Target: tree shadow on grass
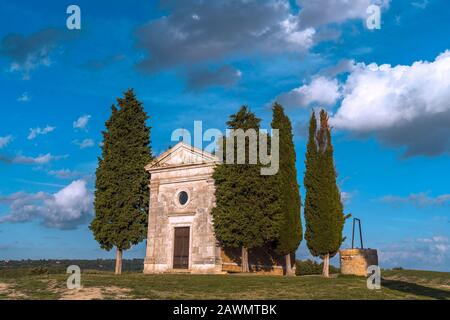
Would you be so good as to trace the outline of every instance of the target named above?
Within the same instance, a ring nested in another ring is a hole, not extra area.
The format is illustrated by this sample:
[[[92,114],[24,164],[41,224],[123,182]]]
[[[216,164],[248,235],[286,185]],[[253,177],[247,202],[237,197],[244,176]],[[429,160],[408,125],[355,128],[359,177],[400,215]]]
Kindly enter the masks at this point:
[[[414,283],[396,280],[391,280],[383,278],[381,282],[382,287],[385,287],[389,289],[411,294],[428,297],[439,300],[450,300],[450,291],[443,290],[424,286]]]

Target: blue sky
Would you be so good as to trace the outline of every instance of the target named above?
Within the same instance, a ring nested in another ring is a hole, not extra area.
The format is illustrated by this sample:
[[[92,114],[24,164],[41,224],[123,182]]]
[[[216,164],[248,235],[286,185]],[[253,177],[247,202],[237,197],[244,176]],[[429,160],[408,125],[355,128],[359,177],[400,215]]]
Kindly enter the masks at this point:
[[[263,119],[263,126],[268,127],[271,119],[270,105],[276,100],[281,101],[295,126],[298,178],[304,196],[303,182],[306,122],[312,109],[323,107],[330,111],[334,132],[335,158],[339,184],[345,200],[345,211],[362,220],[365,246],[379,249],[381,266],[450,271],[450,193],[449,189],[450,119],[450,51],[450,4],[446,0],[375,1],[381,8],[381,30],[369,30],[365,25],[369,0],[356,0],[350,5],[342,1],[271,0],[263,1],[137,1],[57,1],[1,1],[0,29],[0,259],[53,258],[112,258],[114,253],[100,250],[87,227],[92,215],[91,202],[101,134],[112,104],[127,88],[133,88],[150,116],[153,152],[157,155],[171,145],[170,134],[178,128],[192,129],[194,120],[203,120],[203,128],[224,128],[228,116],[245,103]],[[66,9],[71,3],[81,7],[81,30],[68,30]],[[143,243],[125,253],[125,258],[144,258],[145,252]],[[302,258],[309,257],[304,240],[297,254]],[[351,238],[351,224],[347,223],[343,233]]]

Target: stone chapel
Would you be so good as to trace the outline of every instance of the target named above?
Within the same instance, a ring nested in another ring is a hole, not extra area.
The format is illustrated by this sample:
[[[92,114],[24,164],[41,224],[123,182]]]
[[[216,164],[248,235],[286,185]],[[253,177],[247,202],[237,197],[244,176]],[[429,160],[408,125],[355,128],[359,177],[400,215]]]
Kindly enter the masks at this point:
[[[144,273],[186,272],[191,273],[211,273],[240,272],[240,250],[221,248],[215,238],[211,210],[215,206],[214,192],[215,188],[212,176],[214,167],[220,161],[214,155],[181,142],[162,154],[145,167],[150,174],[150,201],[146,255],[144,263]],[[268,250],[260,249],[249,254],[249,263],[252,270],[261,273],[283,274],[282,259],[275,257]]]

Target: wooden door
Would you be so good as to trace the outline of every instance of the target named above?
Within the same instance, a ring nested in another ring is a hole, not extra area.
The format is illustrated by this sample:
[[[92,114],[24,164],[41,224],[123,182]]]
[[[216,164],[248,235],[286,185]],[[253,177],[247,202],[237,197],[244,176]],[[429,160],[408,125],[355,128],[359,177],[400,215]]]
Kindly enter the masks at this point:
[[[189,269],[189,249],[190,231],[190,227],[175,227],[174,238],[174,246],[173,269]]]

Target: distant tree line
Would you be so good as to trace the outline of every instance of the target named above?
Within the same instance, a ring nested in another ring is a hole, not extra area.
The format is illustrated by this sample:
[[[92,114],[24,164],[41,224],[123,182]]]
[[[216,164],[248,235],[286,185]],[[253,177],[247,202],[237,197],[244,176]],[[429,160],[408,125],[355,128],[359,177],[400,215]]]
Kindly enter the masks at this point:
[[[106,271],[110,272],[115,270],[115,259],[94,259],[90,260],[86,259],[48,259],[34,260],[28,259],[26,260],[16,260],[0,261],[0,270],[27,269],[31,274],[56,273],[66,273],[67,266],[74,265],[79,266],[82,272],[89,270]],[[142,272],[143,268],[143,259],[123,259],[123,271],[130,272]]]

